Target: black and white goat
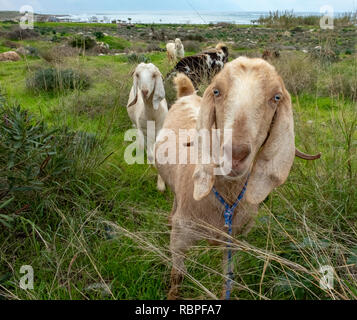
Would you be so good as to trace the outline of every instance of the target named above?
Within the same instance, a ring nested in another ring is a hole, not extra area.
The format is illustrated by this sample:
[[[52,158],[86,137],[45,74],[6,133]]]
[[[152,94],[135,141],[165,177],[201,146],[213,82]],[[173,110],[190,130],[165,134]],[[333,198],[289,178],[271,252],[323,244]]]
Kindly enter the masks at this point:
[[[214,49],[210,49],[198,54],[192,56],[188,56],[182,59],[177,63],[175,67],[167,76],[167,78],[170,78],[178,73],[183,73],[188,76],[196,87],[201,83],[203,79],[209,81],[220,71],[222,70],[224,66],[228,61],[228,56],[229,54],[227,46],[220,42]]]

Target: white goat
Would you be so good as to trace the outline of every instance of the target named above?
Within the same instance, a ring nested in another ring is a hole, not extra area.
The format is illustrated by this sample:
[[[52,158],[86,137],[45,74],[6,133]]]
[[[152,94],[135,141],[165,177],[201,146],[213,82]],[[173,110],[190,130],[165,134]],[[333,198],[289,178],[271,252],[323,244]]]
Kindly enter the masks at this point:
[[[153,150],[150,146],[154,147],[155,140],[158,133],[161,129],[168,111],[167,103],[165,97],[165,93],[162,75],[157,67],[151,63],[149,64],[141,63],[136,68],[133,75],[133,86],[130,92],[127,108],[128,113],[131,120],[138,130],[142,132],[144,139],[144,144],[140,142],[140,148],[142,152],[145,148],[145,144],[149,146],[148,151],[148,156],[149,160],[154,160]],[[147,133],[147,125],[148,121],[155,121],[155,137]],[[159,175],[157,184],[158,190],[163,191],[165,190],[165,184],[160,175]]]
[[[184,58],[185,54],[184,46],[183,45],[180,39],[178,38],[175,39],[176,52],[176,56],[179,60],[180,59]]]
[[[168,59],[170,63],[174,63],[178,60],[176,59],[180,59],[184,58],[185,54],[184,47],[180,39],[176,37],[175,42],[168,42],[166,46]]]

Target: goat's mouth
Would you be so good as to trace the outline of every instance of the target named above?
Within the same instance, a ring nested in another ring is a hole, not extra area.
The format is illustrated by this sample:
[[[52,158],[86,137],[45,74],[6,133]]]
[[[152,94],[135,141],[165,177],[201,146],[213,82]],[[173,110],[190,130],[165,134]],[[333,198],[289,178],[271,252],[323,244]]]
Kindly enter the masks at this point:
[[[148,90],[141,90],[142,96],[143,98],[146,102],[150,100],[153,94],[153,92],[151,92]]]
[[[226,178],[233,180],[239,179],[243,177],[249,173],[250,166],[250,162],[247,158],[245,161],[239,161],[232,159],[232,165],[230,173],[226,175]]]
[[[232,162],[232,169],[229,175],[227,176],[231,177],[235,177],[234,178],[243,176],[248,170],[249,165],[245,162],[249,162],[247,161],[242,162],[233,159]]]
[[[251,144],[247,144],[233,145],[231,149],[225,150],[224,163],[224,167],[226,172],[225,176],[229,179],[238,179],[245,175],[249,172],[252,162],[252,149]]]

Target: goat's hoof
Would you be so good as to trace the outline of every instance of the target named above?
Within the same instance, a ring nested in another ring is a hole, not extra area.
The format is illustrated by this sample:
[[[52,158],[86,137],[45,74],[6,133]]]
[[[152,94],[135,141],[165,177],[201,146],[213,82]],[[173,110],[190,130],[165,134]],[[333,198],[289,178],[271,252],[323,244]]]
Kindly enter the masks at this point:
[[[170,290],[170,293],[169,291],[167,299],[170,300],[179,300],[180,298],[177,290]]]

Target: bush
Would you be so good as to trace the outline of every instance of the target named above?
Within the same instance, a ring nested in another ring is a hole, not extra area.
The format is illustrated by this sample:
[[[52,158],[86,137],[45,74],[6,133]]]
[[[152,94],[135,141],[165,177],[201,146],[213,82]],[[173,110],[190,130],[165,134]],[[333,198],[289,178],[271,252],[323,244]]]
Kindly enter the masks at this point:
[[[78,51],[81,51],[77,48],[70,47],[66,46],[58,46],[47,49],[42,49],[40,52],[40,56],[45,60],[50,63],[58,63],[63,62],[64,58],[78,56],[80,52]]]
[[[186,52],[192,52],[196,53],[200,51],[201,50],[201,46],[199,42],[198,41],[194,41],[189,40],[185,41],[184,40],[183,44]]]
[[[28,54],[29,55],[33,57],[39,57],[39,50],[37,48],[29,46],[27,46],[26,45],[25,50],[27,50]]]
[[[56,35],[55,35],[51,38],[51,42],[60,42],[60,38]]]
[[[17,43],[9,40],[4,40],[6,41],[3,41],[2,45],[6,47],[13,48],[11,49],[15,49],[21,46],[20,45],[20,44]]]
[[[27,80],[27,88],[36,92],[45,91],[52,92],[77,89],[81,90],[86,89],[90,86],[90,80],[88,76],[82,73],[80,73],[71,69],[61,70],[54,68],[49,68],[45,69],[41,69],[37,70],[33,76]]]
[[[269,27],[280,27],[285,29],[303,25],[311,26],[314,25],[319,25],[320,17],[316,15],[304,16],[296,16],[293,11],[282,11],[284,12],[277,11],[271,12],[266,16],[261,16],[259,19],[251,21],[254,23],[257,23],[261,25],[265,25]]]
[[[92,38],[88,36],[76,36],[70,40],[70,44],[72,47],[79,48],[86,50],[93,48],[96,46],[96,41]]]
[[[357,24],[357,11],[353,12],[349,12],[340,14],[338,14],[336,18],[335,16],[334,23],[337,26],[352,26]]]
[[[69,178],[78,179],[87,167],[93,165],[92,156],[94,149],[102,145],[95,135],[83,132],[73,132],[66,128],[56,129],[51,129],[42,121],[38,121],[27,111],[23,110],[19,107],[12,107],[6,104],[4,97],[0,94],[0,216],[0,226],[10,227],[14,220],[19,217],[35,203],[43,203],[48,196],[48,192],[55,194],[59,192],[64,193],[60,182],[66,182]]]
[[[188,40],[201,42],[205,41],[205,37],[203,35],[199,34],[189,34],[187,37]]]
[[[104,38],[104,33],[100,31],[96,31],[95,33],[94,31],[94,35],[98,41],[99,40],[100,40]]]
[[[5,36],[6,39],[13,40],[15,41],[27,39],[34,38],[38,37],[39,34],[35,31],[31,29],[26,29],[24,30],[18,27],[17,27],[12,30],[6,33]]]
[[[156,51],[160,52],[164,50],[166,50],[161,48],[160,47],[159,43],[151,43],[147,46],[146,50],[147,52],[151,52]]]
[[[292,11],[276,11],[274,12],[269,12],[269,15],[265,16],[261,16],[259,19],[251,21],[254,23],[257,23],[261,25],[265,25],[271,27],[275,27],[290,28],[296,26],[319,26],[321,16],[317,15],[302,16],[298,16]],[[357,12],[346,12],[348,13],[343,13],[334,18],[334,26],[351,26],[357,24]]]
[[[18,107],[0,106],[0,165],[1,169],[0,174],[0,225],[10,226],[11,222],[37,199],[41,201],[46,197],[43,193],[51,186],[53,193],[55,188],[59,187],[58,181],[65,179],[64,175],[73,177],[79,172],[83,164],[76,164],[76,160],[88,158],[94,148],[99,144],[95,136],[80,132],[72,132],[67,129],[49,129],[44,122],[35,120],[27,111],[22,110]]]
[[[317,72],[318,64],[309,57],[302,54],[294,53],[286,53],[281,55],[280,59],[275,59],[271,62],[276,66],[278,72],[284,81],[286,87],[289,92],[296,95],[302,92],[314,92],[316,88],[317,78]]]
[[[328,71],[324,73],[319,82],[320,92],[322,95],[326,95],[331,96],[350,99],[353,101],[357,101],[357,75],[355,69],[355,65],[352,63],[348,64],[344,63],[340,65],[332,65]]]
[[[325,62],[330,63],[337,62],[339,59],[339,52],[338,52],[326,47],[316,47],[311,53],[312,57],[321,61],[321,62]]]
[[[130,64],[131,63],[149,63],[151,61],[149,57],[148,57],[143,54],[132,53],[127,56],[127,59]]]

